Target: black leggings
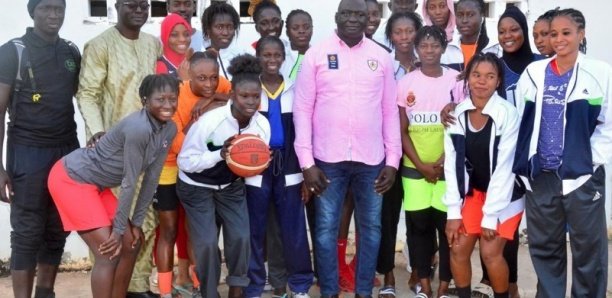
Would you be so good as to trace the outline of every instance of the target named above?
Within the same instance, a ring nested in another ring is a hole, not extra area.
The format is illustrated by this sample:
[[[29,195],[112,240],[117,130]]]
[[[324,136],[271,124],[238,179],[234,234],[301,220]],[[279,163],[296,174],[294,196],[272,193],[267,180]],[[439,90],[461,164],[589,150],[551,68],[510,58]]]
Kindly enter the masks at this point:
[[[399,170],[392,188],[384,194],[383,198],[381,220],[381,231],[385,231],[381,235],[381,241],[377,261],[377,266],[376,270],[381,274],[386,274],[390,272],[394,269],[395,255],[395,247],[397,235],[397,229],[404,196],[401,174]]]
[[[449,247],[445,232],[446,220],[447,214],[432,207],[426,209],[415,211],[406,211],[406,217],[407,225],[412,236],[412,240],[408,247],[413,251],[410,258],[414,260],[414,266],[416,267],[419,279],[429,278],[432,270],[431,265],[431,261],[436,252],[436,250],[439,246],[439,279],[442,281],[450,282],[451,278],[450,260]],[[438,237],[436,238],[436,231]]]

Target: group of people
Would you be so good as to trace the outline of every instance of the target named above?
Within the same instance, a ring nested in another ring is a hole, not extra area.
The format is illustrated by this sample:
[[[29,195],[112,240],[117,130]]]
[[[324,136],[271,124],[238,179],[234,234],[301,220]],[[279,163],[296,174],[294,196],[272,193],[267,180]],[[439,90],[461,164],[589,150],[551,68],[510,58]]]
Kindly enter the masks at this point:
[[[27,9],[35,24],[23,37],[12,39],[0,48],[0,144],[4,138],[4,115],[9,112],[6,168],[0,163],[0,199],[11,204],[11,273],[15,297],[54,297],[54,283],[68,233],[76,230],[91,250],[94,264],[91,275],[92,297],[218,297],[223,252],[227,270],[228,297],[261,297],[268,281],[275,297],[307,297],[316,277],[321,297],[339,297],[340,292],[354,292],[356,297],[371,297],[376,285],[378,298],[396,297],[394,259],[400,212],[405,210],[411,289],[418,298],[471,297],[471,254],[478,241],[483,270],[482,283],[491,287],[493,297],[518,297],[518,228],[525,209],[529,248],[538,281],[537,297],[566,297],[566,232],[572,248],[572,297],[605,297],[607,285],[607,251],[604,165],[612,161],[605,148],[612,148],[612,67],[586,56],[585,19],[581,12],[572,8],[547,11],[531,28],[538,53],[531,51],[528,21],[519,9],[510,5],[498,20],[498,39],[487,36],[483,0],[423,0],[420,16],[416,0],[391,0],[391,15],[383,25],[377,0],[341,0],[335,15],[336,30],[319,43],[311,45],[314,21],[308,11],[292,10],[284,20],[279,6],[272,0],[252,1],[252,18],[261,37],[246,48],[235,46],[241,18],[231,4],[215,0],[203,11],[201,31],[190,25],[196,7],[192,0],[167,0],[168,16],[162,21],[159,38],[140,31],[151,7],[147,0],[116,0],[117,24],[86,43],[82,54],[72,42],[58,37],[66,9],[66,0],[28,0]],[[271,161],[263,174],[244,178],[233,174],[225,161],[235,136],[253,133],[269,144]],[[74,118],[73,95],[85,122],[88,143],[79,149]],[[356,255],[346,263],[347,234],[352,217],[355,222]],[[156,266],[159,295],[149,291],[153,260]],[[434,292],[431,281],[438,267],[440,284]],[[174,274],[174,247],[178,252],[178,271]],[[224,240],[222,253],[219,247],[220,231]]]

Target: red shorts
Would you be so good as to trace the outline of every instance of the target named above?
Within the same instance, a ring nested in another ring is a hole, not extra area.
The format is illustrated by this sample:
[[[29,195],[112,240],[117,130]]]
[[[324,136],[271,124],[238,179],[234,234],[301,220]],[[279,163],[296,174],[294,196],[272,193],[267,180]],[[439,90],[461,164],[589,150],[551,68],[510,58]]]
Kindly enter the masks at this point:
[[[471,196],[467,195],[461,212],[463,225],[467,234],[474,235],[480,235],[482,229],[481,225],[483,217],[483,213],[482,209],[486,200],[487,193],[473,189],[473,193]],[[502,222],[498,222],[497,231],[499,236],[508,240],[513,240],[515,232],[519,225],[522,217],[522,211],[520,213]]]
[[[105,189],[101,192],[98,187],[92,184],[81,183],[73,180],[67,173],[64,164],[64,159],[60,159],[51,169],[48,180],[48,185],[49,191],[58,210],[65,231],[83,231],[103,227],[111,226],[118,203],[116,198],[110,189]]]

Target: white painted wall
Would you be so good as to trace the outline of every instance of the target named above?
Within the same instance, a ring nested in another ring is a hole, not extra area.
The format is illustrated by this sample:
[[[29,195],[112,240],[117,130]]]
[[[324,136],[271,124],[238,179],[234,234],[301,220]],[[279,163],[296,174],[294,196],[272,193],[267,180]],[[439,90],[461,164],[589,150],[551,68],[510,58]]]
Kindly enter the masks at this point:
[[[544,0],[511,0],[511,2],[521,2],[520,7],[527,12],[530,25],[542,13],[548,9],[558,6],[565,7],[574,7],[583,11],[587,20],[587,36],[589,43],[589,54],[612,64],[612,41],[608,38],[606,30],[599,30],[600,25],[607,24],[606,15],[598,12],[611,11],[612,7],[612,1]],[[84,43],[113,24],[106,22],[96,23],[84,22],[87,11],[87,7],[84,0],[67,0],[67,9],[65,21],[60,33],[61,37],[74,41],[82,50]],[[332,33],[335,27],[333,16],[339,0],[311,0],[307,1],[295,0],[278,0],[285,17],[291,10],[298,8],[308,11],[314,16],[314,29],[313,44]],[[31,26],[32,22],[26,10],[26,1],[0,0],[0,6],[4,8],[0,13],[0,45],[14,37],[23,35],[26,26]],[[10,257],[10,243],[9,204],[0,203],[0,260]],[[491,9],[493,18],[487,20],[489,35],[495,39],[497,18],[503,12],[506,0],[485,0],[494,4]],[[86,247],[75,233],[69,237],[66,249],[74,257],[87,257]],[[257,35],[252,24],[243,24],[239,36],[239,45],[247,46],[256,39]],[[160,19],[155,19],[144,26],[143,30],[158,35]],[[77,111],[76,117],[80,141],[84,145],[84,128],[81,116]],[[612,223],[610,217],[610,200],[612,196],[611,190],[608,186],[607,201],[608,227],[612,229]],[[405,227],[401,219],[398,239],[404,239]],[[200,28],[199,21],[194,18],[194,27]],[[608,185],[612,185],[612,174],[608,177]],[[607,172],[612,173],[612,168]],[[592,4],[597,1],[597,5]]]
[[[93,23],[84,19],[87,15],[87,6],[84,0],[67,0],[67,7],[65,20],[61,31],[60,36],[77,44],[82,50],[85,43],[112,25],[108,22]],[[315,15],[313,43],[329,35],[335,27],[333,16],[339,1],[312,0],[306,1],[291,0],[287,1],[280,0],[281,7],[285,17],[291,10],[299,8],[310,12]],[[23,35],[27,26],[32,26],[33,24],[26,7],[27,1],[0,0],[0,6],[6,9],[0,11],[0,45],[13,38]],[[0,203],[0,259],[10,258],[10,225],[9,218],[10,206],[5,203]],[[66,249],[73,258],[84,257],[88,256],[86,247],[79,237],[74,233],[69,237]],[[239,45],[246,47],[259,37],[255,31],[253,24],[242,24],[239,36]],[[142,30],[159,36],[161,17],[148,22]],[[75,117],[77,122],[80,144],[85,144],[84,133],[84,124],[78,109]],[[202,28],[198,19],[193,18],[193,27]]]

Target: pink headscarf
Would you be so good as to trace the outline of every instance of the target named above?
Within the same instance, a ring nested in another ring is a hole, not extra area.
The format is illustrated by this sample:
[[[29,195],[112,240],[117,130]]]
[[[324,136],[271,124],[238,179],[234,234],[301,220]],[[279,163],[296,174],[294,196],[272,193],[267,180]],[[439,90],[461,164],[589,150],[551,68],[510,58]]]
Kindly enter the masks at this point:
[[[447,7],[448,7],[450,12],[446,28],[444,28],[447,38],[449,42],[453,39],[453,36],[456,25],[454,6],[454,0],[446,0]],[[424,20],[425,25],[432,26],[433,22],[428,15],[427,10],[427,4],[429,0],[424,0],[422,7],[422,13]]]

